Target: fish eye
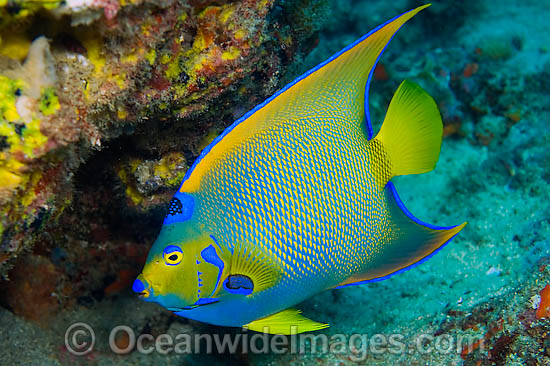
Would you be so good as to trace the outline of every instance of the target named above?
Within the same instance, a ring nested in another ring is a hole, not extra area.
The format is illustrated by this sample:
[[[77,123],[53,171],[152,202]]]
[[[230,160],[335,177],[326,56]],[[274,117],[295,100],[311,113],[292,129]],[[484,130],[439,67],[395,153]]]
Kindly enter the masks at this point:
[[[183,253],[180,247],[174,245],[170,245],[165,248],[163,254],[164,260],[167,265],[176,265],[180,263],[182,261],[183,257]]]

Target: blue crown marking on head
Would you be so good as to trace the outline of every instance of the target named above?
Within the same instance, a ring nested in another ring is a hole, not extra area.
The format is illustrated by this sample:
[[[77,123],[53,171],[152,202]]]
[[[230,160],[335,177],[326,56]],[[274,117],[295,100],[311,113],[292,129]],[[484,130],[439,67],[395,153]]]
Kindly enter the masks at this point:
[[[168,212],[164,220],[163,224],[166,225],[186,221],[192,218],[195,204],[194,199],[190,194],[184,193],[178,191],[173,197],[169,205]]]

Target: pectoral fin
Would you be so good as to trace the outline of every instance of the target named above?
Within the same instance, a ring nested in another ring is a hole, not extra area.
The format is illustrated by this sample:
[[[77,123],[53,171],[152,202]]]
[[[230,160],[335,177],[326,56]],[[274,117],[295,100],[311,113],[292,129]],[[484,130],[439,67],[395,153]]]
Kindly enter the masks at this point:
[[[227,250],[222,254],[225,262],[229,264],[222,280],[222,285],[219,290],[223,289],[230,294],[239,295],[252,295],[262,291],[275,285],[279,280],[283,272],[280,266],[259,249],[255,247],[242,244],[236,244],[231,251]]]
[[[254,321],[243,326],[243,328],[265,333],[287,335],[295,334],[323,329],[328,327],[328,324],[316,322],[301,315],[301,311],[294,309],[287,309],[266,317]]]

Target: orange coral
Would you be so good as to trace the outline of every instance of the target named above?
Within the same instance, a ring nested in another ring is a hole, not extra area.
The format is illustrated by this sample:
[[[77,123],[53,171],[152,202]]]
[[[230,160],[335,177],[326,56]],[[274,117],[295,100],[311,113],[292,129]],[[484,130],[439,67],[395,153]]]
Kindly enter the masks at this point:
[[[484,337],[476,340],[473,344],[467,345],[462,349],[461,354],[461,358],[465,360],[469,354],[476,350],[484,347],[486,342],[490,340],[493,336],[504,329],[504,320],[500,319],[496,324],[490,327]]]
[[[521,111],[517,110],[515,110],[504,114],[512,123],[516,123],[520,121],[521,119]]]
[[[540,292],[540,296],[541,298],[540,303],[537,309],[536,314],[537,319],[546,318],[550,318],[550,284],[547,284]]]
[[[451,135],[460,134],[460,132],[461,122],[459,121],[451,123],[448,124],[445,124],[443,130],[443,137],[447,137]]]
[[[377,80],[385,81],[389,79],[389,75],[383,63],[379,63],[375,68],[374,73],[374,78]]]
[[[463,76],[466,78],[468,78],[477,73],[479,66],[477,63],[470,63],[468,64],[467,64],[463,71]]]
[[[0,295],[2,303],[12,309],[15,314],[19,315],[43,325],[60,309],[61,305],[58,301],[57,293],[62,289],[60,273],[51,261],[47,258],[39,255],[29,254],[25,254],[10,274],[11,281],[9,281],[5,287],[4,292]]]

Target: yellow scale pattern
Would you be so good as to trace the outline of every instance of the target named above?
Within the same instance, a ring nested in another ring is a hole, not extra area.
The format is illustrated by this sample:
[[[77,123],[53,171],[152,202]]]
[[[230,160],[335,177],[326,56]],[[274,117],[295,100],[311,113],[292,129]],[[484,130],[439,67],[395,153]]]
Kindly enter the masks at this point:
[[[282,267],[283,274],[278,285],[259,294],[269,302],[269,296],[281,295],[277,305],[265,307],[263,314],[292,305],[314,293],[337,285],[365,271],[395,230],[389,223],[386,201],[382,189],[393,169],[385,157],[384,147],[374,140],[368,141],[363,130],[365,85],[370,71],[386,45],[400,26],[426,6],[422,6],[393,19],[286,89],[243,121],[237,124],[202,157],[180,190],[196,196],[195,218],[224,245],[230,248],[237,243],[257,247]]]
[[[391,169],[386,158],[381,143],[375,140],[368,141],[360,127],[345,120],[316,119],[308,121],[287,121],[271,127],[246,140],[229,152],[203,177],[200,190],[196,193],[201,204],[197,211],[199,221],[213,226],[209,228],[221,242],[231,247],[236,243],[245,243],[259,248],[282,267],[284,273],[281,284],[285,291],[302,291],[304,283],[311,289],[320,290],[336,286],[351,276],[366,271],[369,262],[388,238],[389,226],[381,182],[387,182]]]

